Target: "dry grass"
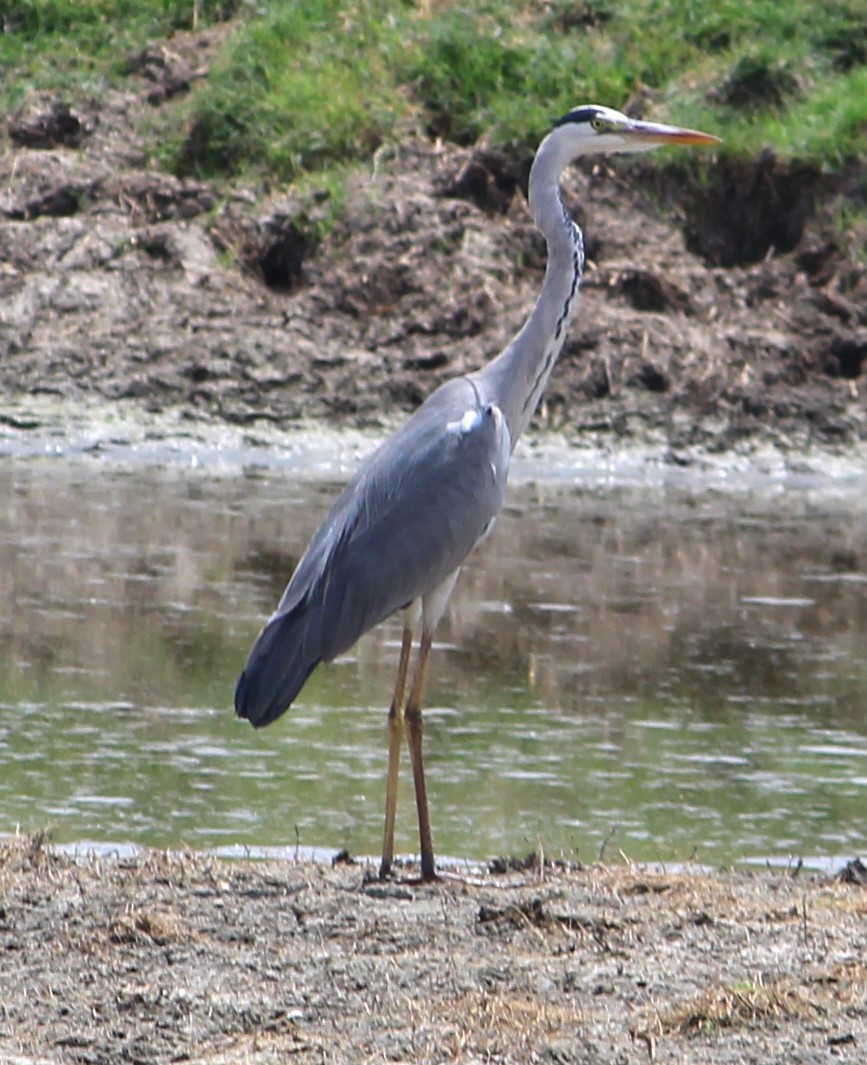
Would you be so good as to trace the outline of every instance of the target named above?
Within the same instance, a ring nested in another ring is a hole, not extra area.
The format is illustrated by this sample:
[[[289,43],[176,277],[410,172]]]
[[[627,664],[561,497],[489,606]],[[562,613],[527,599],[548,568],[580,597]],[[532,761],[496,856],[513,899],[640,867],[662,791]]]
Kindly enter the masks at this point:
[[[497,1061],[517,1056],[529,1059],[536,1048],[567,1025],[574,1024],[578,1019],[576,1012],[547,1002],[543,999],[495,989],[481,991],[469,991],[439,1002],[407,1000],[407,1016],[412,1026],[414,1051],[426,1060],[435,1049],[437,1060],[463,1062],[470,1060]]]
[[[740,987],[711,988],[660,1016],[659,1025],[661,1034],[689,1035],[695,1033],[707,1034],[716,1030],[760,1023],[770,1020],[808,1019],[818,1014],[820,1008],[807,997],[803,989],[793,985],[789,980],[780,980],[768,985],[747,985]]]
[[[4,891],[11,882],[17,882],[23,872],[28,872],[38,876],[49,875],[55,870],[59,872],[68,868],[69,860],[51,849],[48,833],[39,832],[29,835],[16,834],[6,839],[0,841],[0,892]]]
[[[145,939],[162,946],[175,942],[184,942],[196,937],[176,913],[169,910],[159,910],[140,909],[118,915],[110,924],[108,930],[111,941],[115,943],[136,943]]]
[[[202,855],[155,853],[77,862],[53,855],[44,838],[17,838],[0,845],[0,931],[17,959],[4,989],[9,1024],[0,1033],[0,1058],[25,1050],[48,1054],[75,1038],[96,1065],[118,1061],[123,1031],[155,1061],[179,1058],[263,1065],[279,1060],[340,1064],[392,1060],[428,1065],[447,1062],[572,1060],[576,1046],[599,1047],[602,1061],[644,1054],[710,1065],[746,1062],[745,1048],[799,1046],[817,1054],[855,1037],[867,1017],[867,946],[861,909],[867,901],[863,887],[814,878],[679,870],[673,874],[627,865],[537,869],[426,887],[403,885],[370,894],[359,868],[279,863],[221,862]]]
[[[867,965],[855,960],[804,976],[802,981],[787,975],[771,981],[728,986],[709,987],[693,997],[655,1015],[652,1021],[631,1028],[632,1039],[646,1043],[651,1060],[655,1057],[657,1040],[667,1037],[716,1037],[729,1030],[761,1026],[781,1027],[788,1024],[817,1022],[845,1008],[855,1012],[867,1010]]]

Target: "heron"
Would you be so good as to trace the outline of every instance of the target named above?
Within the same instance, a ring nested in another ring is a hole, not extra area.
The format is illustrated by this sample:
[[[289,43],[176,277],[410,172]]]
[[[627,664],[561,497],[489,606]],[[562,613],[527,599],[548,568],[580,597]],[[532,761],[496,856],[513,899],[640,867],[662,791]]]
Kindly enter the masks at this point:
[[[585,260],[582,233],[563,204],[560,180],[567,165],[586,155],[647,151],[664,145],[709,146],[720,143],[717,137],[691,129],[638,120],[603,105],[582,105],[562,116],[539,144],[529,176],[528,198],[531,214],[547,245],[547,266],[540,294],[522,327],[505,349],[480,369],[453,378],[440,385],[402,426],[367,457],[341,492],[303,554],[276,609],[256,639],[235,690],[235,712],[258,728],[269,725],[289,708],[316,667],[347,651],[363,634],[393,614],[402,612],[402,637],[388,721],[388,755],[384,832],[379,877],[386,880],[393,872],[395,819],[401,750],[407,742],[415,792],[422,882],[437,879],[424,771],[422,703],[434,634],[467,556],[490,532],[503,504],[512,451],[532,417],[561,350],[574,313]],[[420,639],[411,680],[410,666],[417,633]]]

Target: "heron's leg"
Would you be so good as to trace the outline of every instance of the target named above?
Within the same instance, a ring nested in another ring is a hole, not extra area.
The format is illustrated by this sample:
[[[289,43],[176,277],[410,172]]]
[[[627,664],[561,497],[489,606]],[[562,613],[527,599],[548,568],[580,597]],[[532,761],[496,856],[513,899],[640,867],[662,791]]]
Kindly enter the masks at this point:
[[[418,660],[405,712],[408,744],[412,764],[419,828],[422,879],[426,881],[434,880],[436,876],[423,763],[422,738],[423,729],[422,716],[422,698],[432,640],[432,631],[425,625],[422,631]]]
[[[408,616],[404,624],[399,662],[393,698],[388,715],[389,737],[389,751],[383,848],[379,875],[382,880],[390,875],[394,852],[394,833],[400,754],[404,733],[405,690],[413,638],[413,628],[411,620]]]

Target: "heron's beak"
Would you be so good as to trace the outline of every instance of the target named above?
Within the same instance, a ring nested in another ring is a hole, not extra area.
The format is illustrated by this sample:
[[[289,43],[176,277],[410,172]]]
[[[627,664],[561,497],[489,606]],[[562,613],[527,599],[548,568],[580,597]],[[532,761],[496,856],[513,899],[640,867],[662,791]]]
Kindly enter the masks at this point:
[[[697,146],[710,146],[722,143],[721,139],[713,135],[686,128],[636,120],[632,120],[629,126],[622,131],[625,140],[631,144],[650,147],[666,145]]]

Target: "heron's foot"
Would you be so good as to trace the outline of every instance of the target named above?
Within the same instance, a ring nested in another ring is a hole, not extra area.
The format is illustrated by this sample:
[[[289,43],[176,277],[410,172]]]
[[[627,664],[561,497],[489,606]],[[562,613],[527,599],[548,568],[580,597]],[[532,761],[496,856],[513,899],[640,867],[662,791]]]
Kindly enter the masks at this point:
[[[380,865],[377,879],[383,882],[387,881],[401,883],[409,885],[416,885],[439,882],[443,879],[436,869],[434,865],[427,866],[427,862],[422,864],[420,875],[412,876],[400,876],[396,873],[392,862],[383,860]],[[404,861],[398,858],[398,865],[403,866]]]
[[[434,871],[433,876],[429,877],[420,876],[416,877],[410,877],[398,882],[410,886],[420,886],[428,884],[449,885],[460,885],[474,887],[487,887],[489,882],[485,877],[475,876],[451,870]]]
[[[416,875],[399,876],[390,865],[384,873],[381,867],[378,875],[368,874],[367,883],[387,883],[395,886],[418,887],[430,884],[456,884],[474,887],[485,887],[490,882],[483,876],[475,876],[451,870],[435,870],[432,876]]]
[[[414,876],[408,876],[395,882],[410,887],[418,887],[433,884],[440,884],[445,882],[445,878],[438,873],[434,872],[433,876],[426,877],[422,875]]]

